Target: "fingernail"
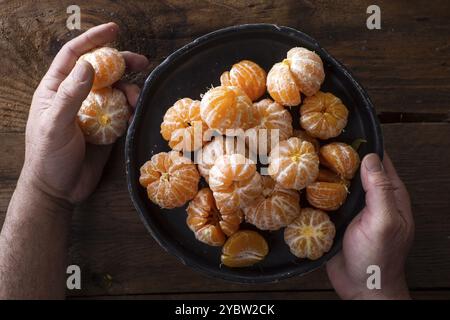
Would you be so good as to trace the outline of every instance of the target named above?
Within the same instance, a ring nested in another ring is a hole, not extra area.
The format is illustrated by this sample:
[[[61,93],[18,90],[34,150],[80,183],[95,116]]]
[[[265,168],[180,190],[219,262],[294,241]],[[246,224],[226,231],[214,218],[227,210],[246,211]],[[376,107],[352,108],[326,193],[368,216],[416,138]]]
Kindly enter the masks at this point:
[[[378,172],[382,171],[382,165],[380,160],[377,154],[370,154],[366,156],[364,160],[364,164],[366,168],[369,172]]]
[[[84,82],[88,80],[90,76],[91,72],[90,68],[87,66],[85,62],[77,62],[75,66],[72,73],[72,77],[75,81],[80,82]]]

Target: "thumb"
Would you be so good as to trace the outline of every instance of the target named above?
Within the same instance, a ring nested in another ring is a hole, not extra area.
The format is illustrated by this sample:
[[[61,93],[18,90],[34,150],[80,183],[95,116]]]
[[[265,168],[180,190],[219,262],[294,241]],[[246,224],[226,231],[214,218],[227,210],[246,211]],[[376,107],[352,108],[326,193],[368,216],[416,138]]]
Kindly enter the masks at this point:
[[[78,61],[72,71],[60,85],[58,89],[51,107],[49,111],[55,124],[58,125],[64,126],[68,125],[74,121],[77,113],[82,103],[89,93],[92,86],[94,75],[94,70],[90,64],[84,61]]]
[[[395,200],[394,191],[395,190],[393,185],[385,171],[378,155],[374,154],[369,154],[363,159],[361,169],[361,178],[363,187],[366,193],[365,197],[366,203],[366,208],[363,219],[369,222],[369,225],[375,228],[375,231],[382,232],[389,232],[393,231],[391,227],[395,228],[398,221],[399,215]]]

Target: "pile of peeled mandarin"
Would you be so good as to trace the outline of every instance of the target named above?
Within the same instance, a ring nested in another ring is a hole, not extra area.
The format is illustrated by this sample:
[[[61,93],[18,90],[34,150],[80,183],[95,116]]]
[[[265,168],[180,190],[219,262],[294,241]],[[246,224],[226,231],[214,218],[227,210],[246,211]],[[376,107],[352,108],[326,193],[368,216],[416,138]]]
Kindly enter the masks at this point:
[[[338,137],[347,125],[348,110],[341,100],[331,93],[319,91],[325,77],[323,62],[317,54],[307,49],[296,47],[288,51],[286,59],[273,65],[268,74],[256,63],[245,59],[237,63],[220,76],[220,86],[213,87],[201,96],[201,100],[183,98],[177,101],[166,111],[161,126],[161,134],[172,150],[156,154],[140,168],[140,184],[147,190],[148,198],[162,208],[169,209],[186,205],[186,224],[197,240],[207,245],[222,247],[221,263],[229,267],[246,267],[262,261],[269,252],[269,245],[261,234],[255,230],[275,231],[283,229],[285,243],[296,257],[316,260],[331,249],[335,235],[335,227],[329,216],[346,201],[350,184],[360,164],[358,153],[351,146],[341,142],[328,142],[329,139]],[[263,175],[257,161],[251,160],[255,154],[267,154],[267,174]],[[227,134],[237,130],[244,132],[243,148],[237,148],[240,137]],[[264,130],[270,137],[271,131],[276,132],[277,140],[262,139],[258,132]],[[195,131],[204,132],[210,130],[216,134],[210,140],[203,135],[198,140]],[[292,107],[299,107],[300,119],[294,119],[290,112]],[[182,151],[195,152],[198,156],[194,161],[184,155]],[[304,193],[309,206],[300,207],[300,194]],[[293,120],[298,121],[302,130],[293,130]],[[252,230],[244,228],[249,224],[253,225]],[[202,177],[204,187],[198,188]],[[262,98],[268,92],[271,98]]]

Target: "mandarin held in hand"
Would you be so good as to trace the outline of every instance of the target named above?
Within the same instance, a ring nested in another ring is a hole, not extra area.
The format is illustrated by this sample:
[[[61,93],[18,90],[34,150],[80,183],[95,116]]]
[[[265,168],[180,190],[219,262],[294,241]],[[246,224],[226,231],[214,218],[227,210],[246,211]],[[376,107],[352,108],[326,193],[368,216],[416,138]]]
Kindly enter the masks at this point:
[[[139,181],[141,185],[147,189],[147,193],[150,200],[161,207],[169,209],[182,206],[188,201],[194,198],[197,193],[200,176],[195,165],[191,160],[184,157],[177,151],[171,151],[167,153],[162,152],[155,155],[140,168],[140,176]]]
[[[200,114],[200,101],[189,99],[191,98],[183,98],[175,102],[175,104],[168,109],[165,114],[161,126],[161,133],[164,139],[169,142],[169,146],[174,150],[182,151],[183,150],[190,152],[198,149],[205,143],[203,138],[208,127],[202,120]]]
[[[225,134],[227,129],[240,129],[245,130],[249,128],[254,124],[252,103],[250,99],[243,90],[235,86],[219,86],[209,90],[203,97],[201,101],[200,111],[201,117],[208,127],[217,131],[222,134]]]
[[[270,95],[274,100],[283,105],[288,106],[295,106],[301,103],[301,93],[310,96],[316,93],[325,79],[325,75],[321,58],[315,53],[305,48],[295,47],[288,51],[287,58],[281,62],[274,65],[267,75],[267,88]]]
[[[95,72],[95,74],[92,89],[95,90],[106,87],[110,86],[119,80],[123,75],[125,71],[126,67],[125,61],[122,55],[117,49],[108,47],[100,47],[93,50],[82,55],[78,60],[83,60],[91,64]]]
[[[336,231],[334,225],[327,214],[323,211],[317,209],[305,208],[301,210],[300,216],[285,228],[284,235],[285,242],[289,246],[291,253],[300,258],[307,258],[311,260],[317,260],[325,253],[329,251],[332,245]]]
[[[255,163],[240,154],[233,154],[219,157],[215,162],[209,173],[209,184],[215,198],[217,206],[222,213],[226,213],[235,211],[239,208],[244,208],[251,204],[262,192],[261,175],[257,172]]]
[[[257,64],[251,61],[247,60],[242,60],[232,66],[231,70],[225,72],[221,75],[220,80],[222,86],[236,86],[242,89],[248,96],[252,101],[254,101],[261,97],[266,91],[266,72]]]
[[[284,188],[300,190],[316,180],[319,169],[319,158],[313,146],[310,142],[294,137],[292,137],[287,140],[280,142],[271,152],[269,158],[269,166],[268,171],[271,177]]]
[[[186,222],[190,229],[194,232],[196,239],[211,246],[222,246],[225,242],[226,238],[236,232],[239,228],[239,226],[243,219],[243,212],[239,209],[233,212],[225,213],[220,213],[217,207],[212,193],[209,188],[202,188],[197,194],[193,200],[191,200],[187,209],[188,216]]]
[[[228,267],[247,267],[255,264],[263,260],[267,256],[269,249],[267,242],[259,233],[249,230],[243,230],[235,233],[227,240],[222,250],[221,260],[224,265]]]
[[[102,145],[113,144],[119,137],[125,133],[130,115],[130,112],[126,97],[122,91],[109,87],[102,89],[91,91],[87,97],[82,103],[77,115],[77,122],[84,134],[86,141],[93,144]]]
[[[284,107],[270,99],[264,99],[253,104],[254,110],[254,117],[256,125],[245,132],[246,139],[250,152],[266,155],[270,152],[271,148],[280,142],[287,139],[292,136],[293,131],[291,114]]]
[[[358,154],[351,146],[344,143],[338,142],[334,142],[321,147],[320,152],[320,163],[333,171],[343,178],[349,180],[353,178],[360,164],[360,159]]]
[[[330,93],[319,92],[314,95],[306,98],[300,109],[300,123],[303,129],[311,136],[325,140],[330,138],[337,137],[342,131],[347,124],[348,116],[348,110],[339,98]]]
[[[269,230],[274,231],[286,226],[294,220],[300,213],[300,195],[296,190],[286,189],[276,184],[276,182],[271,178],[267,176],[263,176],[262,179],[263,188],[262,195],[257,198],[253,203],[243,209],[246,221],[254,225],[261,230]]]

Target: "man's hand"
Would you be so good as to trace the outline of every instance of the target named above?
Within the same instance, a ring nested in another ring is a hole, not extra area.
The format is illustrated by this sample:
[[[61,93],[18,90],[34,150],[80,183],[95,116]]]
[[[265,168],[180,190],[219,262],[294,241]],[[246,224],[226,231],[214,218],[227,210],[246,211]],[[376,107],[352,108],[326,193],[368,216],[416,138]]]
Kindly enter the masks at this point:
[[[77,63],[77,59],[86,52],[96,47],[104,45],[114,40],[118,32],[118,26],[112,22],[92,28],[78,37],[65,44],[55,58],[52,64],[34,94],[26,130],[26,146],[25,163],[21,178],[26,183],[55,198],[66,201],[72,204],[82,201],[90,195],[97,184],[112,146],[106,146],[86,145],[83,134],[76,122],[76,116],[82,102],[88,94],[91,88],[94,74],[94,70],[89,63],[81,61]],[[122,52],[129,71],[142,71],[147,67],[148,61],[144,56],[129,52]],[[139,87],[123,83],[118,85],[126,95],[130,105],[135,106],[139,92]]]
[[[368,154],[363,160],[361,167],[361,178],[366,194],[366,206],[352,222],[349,226],[344,236],[342,251],[327,263],[327,271],[331,282],[340,297],[346,299],[410,299],[404,272],[405,261],[413,239],[414,231],[414,225],[409,196],[405,186],[399,178],[386,152],[382,164],[376,154]],[[381,290],[375,289],[369,290],[366,283],[369,276],[366,268],[371,265],[378,265],[381,270]]]
[[[76,61],[83,53],[114,40],[118,31],[118,26],[112,22],[92,28],[63,46],[34,94],[26,129],[26,142],[25,163],[9,206],[0,236],[0,299],[23,298],[63,298],[65,293],[67,239],[70,223],[72,205],[87,198],[95,188],[109,154],[111,146],[86,145],[84,137],[76,121],[76,116],[82,102],[88,94],[91,88],[94,72],[90,64]],[[147,59],[143,56],[128,52],[122,52],[129,71],[142,71],[148,64]],[[121,83],[117,85],[125,94],[131,107],[136,104],[139,89],[136,85]]]

